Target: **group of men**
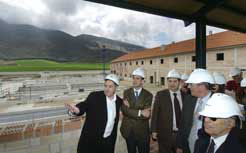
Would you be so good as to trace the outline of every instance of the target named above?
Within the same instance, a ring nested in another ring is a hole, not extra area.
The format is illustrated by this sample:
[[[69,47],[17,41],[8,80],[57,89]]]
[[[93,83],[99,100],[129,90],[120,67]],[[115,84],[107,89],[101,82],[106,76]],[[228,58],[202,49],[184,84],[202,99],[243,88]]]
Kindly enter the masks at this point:
[[[143,87],[145,80],[144,69],[138,68],[132,72],[132,87],[124,91],[123,95],[123,99],[116,95],[116,90],[119,85],[119,80],[116,75],[110,74],[105,78],[104,91],[92,92],[85,101],[74,106],[70,104],[66,104],[70,112],[78,116],[86,113],[86,118],[78,145],[77,153],[114,153],[120,110],[123,115],[120,131],[126,142],[128,153],[150,153],[150,138],[158,142],[159,148],[159,153],[241,153],[245,152],[237,140],[236,134],[241,120],[243,116],[236,101],[232,97],[222,93],[212,93],[212,85],[215,84],[213,76],[206,69],[196,69],[191,73],[189,77],[180,75],[178,71],[174,69],[170,71],[167,76],[167,89],[162,90],[157,92],[154,99],[151,92]],[[187,80],[184,82],[181,80]]]

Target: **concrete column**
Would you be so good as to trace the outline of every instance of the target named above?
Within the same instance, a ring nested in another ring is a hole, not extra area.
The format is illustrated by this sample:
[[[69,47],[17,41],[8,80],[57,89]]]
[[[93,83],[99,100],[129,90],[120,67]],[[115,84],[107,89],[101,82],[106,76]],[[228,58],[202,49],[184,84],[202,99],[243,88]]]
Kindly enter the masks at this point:
[[[196,68],[206,68],[206,24],[205,24],[201,21],[197,21],[196,24]]]

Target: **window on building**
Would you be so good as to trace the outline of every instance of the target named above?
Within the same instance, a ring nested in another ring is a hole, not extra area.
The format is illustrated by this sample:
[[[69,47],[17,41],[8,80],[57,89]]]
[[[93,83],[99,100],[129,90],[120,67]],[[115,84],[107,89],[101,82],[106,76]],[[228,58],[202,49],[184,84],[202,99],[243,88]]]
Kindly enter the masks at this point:
[[[196,56],[192,56],[192,62],[195,62],[196,60]]]
[[[174,59],[174,63],[178,63],[178,57],[175,57]]]
[[[154,63],[152,62],[154,61],[150,60],[150,64]]]
[[[165,77],[161,77],[161,82],[160,80],[161,84],[162,85],[164,86],[165,84]]]
[[[125,67],[127,64],[128,63],[125,63]]]
[[[144,65],[144,61],[141,61],[141,64]]]
[[[224,59],[224,53],[217,53],[216,56],[217,61],[223,61]]]
[[[125,74],[125,77],[127,77],[127,74]]]
[[[122,63],[120,63],[120,66],[122,66]]]
[[[164,63],[164,59],[160,59],[160,64],[163,64]]]
[[[136,61],[136,65],[138,65],[138,61]]]
[[[153,76],[150,76],[150,83],[153,84],[154,78]]]
[[[132,65],[132,62],[130,62],[130,65]]]

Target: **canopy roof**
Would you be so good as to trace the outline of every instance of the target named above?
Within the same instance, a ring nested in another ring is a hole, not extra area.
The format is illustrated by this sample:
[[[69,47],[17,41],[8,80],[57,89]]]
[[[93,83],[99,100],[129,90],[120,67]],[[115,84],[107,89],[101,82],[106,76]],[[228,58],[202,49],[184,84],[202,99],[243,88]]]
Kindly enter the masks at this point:
[[[245,33],[246,31],[246,0],[86,0],[89,1],[109,5],[119,7],[148,13],[163,16],[184,20],[187,26],[188,25],[193,22],[200,21],[207,25],[213,26]]]

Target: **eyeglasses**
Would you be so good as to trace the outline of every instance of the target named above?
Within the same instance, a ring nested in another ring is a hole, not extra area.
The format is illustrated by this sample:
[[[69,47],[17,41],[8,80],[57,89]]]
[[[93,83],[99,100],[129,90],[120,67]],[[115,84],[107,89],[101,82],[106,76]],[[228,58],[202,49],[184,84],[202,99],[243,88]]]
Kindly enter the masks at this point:
[[[208,118],[212,121],[215,121],[219,118],[210,117],[206,117]]]

